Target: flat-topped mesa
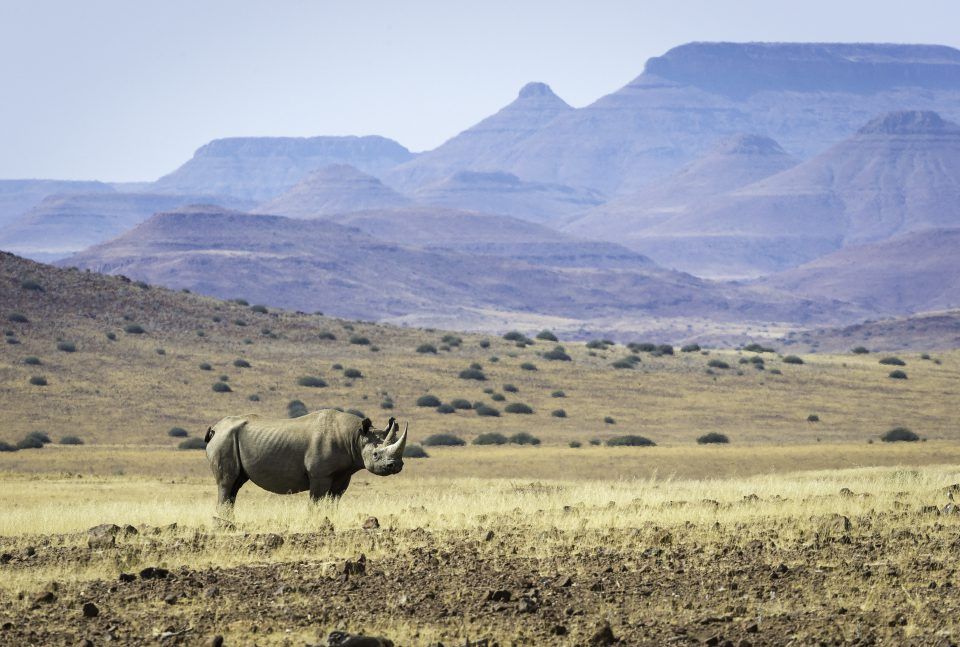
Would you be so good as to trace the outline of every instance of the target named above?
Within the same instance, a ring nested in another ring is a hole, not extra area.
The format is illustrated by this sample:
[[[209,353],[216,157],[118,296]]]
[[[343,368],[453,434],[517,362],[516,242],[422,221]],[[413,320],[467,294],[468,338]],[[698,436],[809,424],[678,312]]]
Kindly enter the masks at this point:
[[[943,119],[938,113],[931,111],[897,111],[888,113],[874,119],[859,130],[857,134],[885,134],[889,135],[906,134],[960,134],[960,126],[952,122]]]
[[[762,135],[750,134],[737,134],[722,140],[712,152],[721,155],[787,155],[784,150],[774,139]]]
[[[644,75],[650,75],[733,97],[740,97],[763,91],[827,91],[872,93],[904,86],[946,89],[960,89],[960,50],[945,46],[925,45],[861,43],[761,43],[695,42],[675,47],[662,56],[649,59],[645,66]]]

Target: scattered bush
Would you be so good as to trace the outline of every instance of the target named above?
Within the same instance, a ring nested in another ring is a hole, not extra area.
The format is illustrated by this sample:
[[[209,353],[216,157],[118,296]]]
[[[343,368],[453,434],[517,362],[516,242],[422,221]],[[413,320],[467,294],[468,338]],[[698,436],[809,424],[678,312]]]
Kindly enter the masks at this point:
[[[486,405],[482,403],[474,403],[474,410],[478,416],[489,417],[500,417],[500,412],[496,408]]]
[[[565,418],[568,416],[567,415],[564,409],[557,409],[552,411],[550,415],[553,417],[561,418]]]
[[[41,449],[44,445],[43,441],[32,434],[29,434],[16,443],[16,447],[18,450],[31,449]]]
[[[331,367],[332,370],[338,370],[342,371],[344,369],[343,368],[342,364],[338,363],[334,363]]]
[[[436,412],[442,414],[453,414],[456,410],[452,405],[444,403],[436,408]]]
[[[48,382],[46,378],[42,376],[32,376],[29,380],[29,384],[36,386],[47,386]]]
[[[70,342],[58,342],[56,346],[57,350],[59,350],[63,352],[72,353],[76,351],[76,345]]]
[[[698,352],[702,349],[699,344],[694,343],[692,344],[688,344],[681,347],[681,352],[685,353],[694,352]]]
[[[854,354],[867,354],[870,352],[866,347],[862,346],[858,346],[854,348],[850,351]]]
[[[527,445],[531,445],[535,446],[541,443],[540,439],[527,432],[519,432],[510,436],[509,441],[512,444]]]
[[[765,347],[757,343],[752,343],[743,347],[743,350],[746,351],[758,353],[776,353],[775,349],[769,347]]]
[[[919,356],[923,360],[931,360],[931,357],[929,353],[923,353]]]
[[[545,329],[541,331],[536,335],[536,339],[548,341],[555,342],[559,341],[555,334],[550,331]]]
[[[233,392],[231,388],[226,382],[218,381],[212,385],[212,391],[219,393],[226,393]]]
[[[461,370],[458,376],[460,379],[464,379],[482,381],[486,380],[486,377],[482,370],[472,368]]]
[[[552,392],[551,393],[551,397],[558,398],[564,398],[566,393],[562,390],[556,390]]]
[[[389,410],[394,408],[394,404],[392,400],[385,400],[380,403],[380,408],[385,410]]]
[[[452,434],[443,433],[439,433],[427,437],[422,444],[426,446],[463,446],[467,443],[461,438]]]
[[[0,452],[15,452],[19,450],[16,446],[0,440]]]
[[[29,323],[29,319],[21,313],[17,312],[13,312],[8,315],[7,320],[14,323]]]
[[[419,397],[416,401],[416,406],[423,407],[430,407],[434,408],[440,406],[442,403],[439,398],[433,395],[427,395]]]
[[[163,348],[158,348],[154,351],[159,355],[165,355],[166,353],[165,349]]]
[[[532,371],[536,371],[538,370],[535,364],[529,362],[525,362],[519,365],[522,370]]]
[[[205,450],[206,444],[202,438],[195,437],[184,440],[178,444],[178,450]]]
[[[461,338],[455,335],[451,334],[445,334],[441,339],[442,343],[451,347],[457,347],[461,346],[462,342]]]
[[[777,368],[769,370],[771,371],[768,372],[773,375],[781,375],[782,373],[783,372],[779,369],[775,369]]]
[[[236,298],[232,300],[235,304],[237,304],[243,306],[248,306],[249,302],[246,300],[242,298]]]
[[[804,360],[798,356],[794,355],[786,355],[782,361],[787,364],[801,365],[804,364]]]
[[[212,368],[211,364],[205,362],[199,364],[199,369],[202,370],[206,371],[210,371],[213,369]]]
[[[820,420],[819,416],[816,414],[811,414],[807,416],[807,421],[812,423],[815,422],[819,422]]]
[[[501,402],[506,400],[506,397],[502,394],[498,393],[494,393],[492,394],[491,395],[491,399],[496,402]]]
[[[616,369],[634,369],[634,363],[628,360],[622,359],[612,362],[611,366]]]
[[[479,342],[479,346],[482,348],[486,349],[490,347],[490,341],[486,339],[484,339]]]
[[[665,355],[674,355],[674,350],[673,346],[666,344],[662,344],[657,346],[655,352],[654,350],[654,355],[660,356]]]
[[[429,454],[425,451],[421,445],[415,444],[409,444],[404,447],[403,455],[402,453],[403,458],[410,458],[414,459],[425,458],[429,458]]]
[[[512,384],[508,383],[509,384],[504,384],[502,388],[504,392],[513,393],[518,393],[519,391],[518,387]]]
[[[711,432],[698,437],[696,442],[699,444],[725,444],[729,443],[729,438],[724,434],[715,432]]]
[[[370,341],[367,337],[358,335],[354,335],[349,338],[349,343],[353,345],[369,345]]]
[[[23,279],[20,284],[22,289],[33,291],[44,292],[45,290],[41,284],[34,280],[28,279]]]
[[[605,424],[616,424],[616,422],[614,418],[610,416],[605,416],[603,420]]]
[[[41,360],[37,357],[33,356],[27,356],[22,360],[23,364],[28,365],[40,365],[42,364]]]
[[[359,379],[363,377],[362,373],[359,369],[353,368],[346,368],[343,373],[346,378],[353,379]]]
[[[255,313],[266,314],[268,313],[268,309],[265,305],[255,304],[257,305],[250,306],[250,310]]]
[[[144,328],[138,324],[129,324],[124,327],[124,332],[131,334],[144,334],[145,332]]]
[[[478,370],[482,370],[482,365],[476,362],[470,364],[469,368],[472,369]]]
[[[185,438],[189,436],[188,431],[180,427],[173,427],[167,431],[167,435],[170,437],[174,437]]]
[[[244,327],[248,325],[246,321],[242,319],[237,319],[233,321],[234,325],[241,327]]]
[[[533,409],[526,404],[517,402],[507,404],[504,408],[504,411],[508,413],[517,414],[533,414]]]
[[[571,448],[578,448],[582,447],[582,443],[579,441],[574,440],[569,442],[568,445]]]
[[[508,443],[508,439],[504,434],[496,432],[491,432],[487,433],[482,433],[473,439],[472,444],[477,445],[503,445]]]
[[[628,435],[614,436],[606,441],[607,446],[613,447],[622,446],[656,446],[655,442],[643,436],[630,434]]]
[[[233,365],[238,368],[250,368],[251,364],[246,360],[241,358],[237,358],[239,359],[234,360]]]
[[[730,367],[728,363],[722,360],[718,359],[712,359],[708,361],[708,367],[719,369],[729,369]]]
[[[433,345],[428,343],[420,344],[416,349],[416,353],[427,354],[437,354],[437,348]]]
[[[570,361],[573,359],[565,351],[564,347],[558,345],[551,350],[546,352],[542,355],[545,359],[553,361]]]
[[[297,399],[296,399],[289,402],[287,406],[287,413],[289,418],[297,418],[307,414],[308,410],[303,402]]]
[[[880,439],[884,442],[915,442],[921,439],[918,435],[906,427],[896,427],[883,434]]]
[[[61,438],[60,443],[62,445],[83,445],[84,441],[80,437],[73,435],[68,435]]]
[[[525,342],[528,338],[524,335],[518,331],[513,330],[503,335],[503,339],[508,341],[521,342]]]
[[[906,366],[906,362],[899,358],[894,356],[889,357],[885,357],[879,360],[879,364],[884,365],[902,366]]]
[[[898,369],[893,371],[889,373],[889,377],[893,379],[908,379],[907,374],[903,371]]]
[[[321,340],[328,340],[332,341],[336,340],[336,335],[331,332],[327,331],[323,331],[318,334],[318,338]]]
[[[34,439],[38,441],[42,444],[49,444],[53,442],[47,433],[40,431],[32,431],[27,434],[26,438]]]
[[[254,394],[249,395],[247,399],[252,402],[258,402],[260,401],[260,397],[258,394],[254,393]]]
[[[116,341],[117,337],[115,333],[111,331],[109,331],[105,333],[106,338],[111,341]],[[202,331],[198,331],[199,336],[203,336]]]
[[[297,385],[312,388],[322,388],[327,386],[327,383],[321,378],[314,376],[303,376],[297,379]]]
[[[597,438],[596,438],[589,440],[589,444],[592,446],[598,446],[602,444],[601,440]]]
[[[468,400],[460,398],[452,400],[450,404],[456,409],[467,410],[472,409],[472,404]]]

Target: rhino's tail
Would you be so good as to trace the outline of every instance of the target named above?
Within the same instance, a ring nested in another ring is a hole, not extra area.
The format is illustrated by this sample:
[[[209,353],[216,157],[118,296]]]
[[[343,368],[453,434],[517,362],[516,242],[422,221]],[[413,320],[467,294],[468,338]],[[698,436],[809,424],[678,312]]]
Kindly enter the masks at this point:
[[[215,433],[213,427],[208,427],[208,428],[205,435],[204,440],[205,443],[209,443],[212,438],[214,437]]]

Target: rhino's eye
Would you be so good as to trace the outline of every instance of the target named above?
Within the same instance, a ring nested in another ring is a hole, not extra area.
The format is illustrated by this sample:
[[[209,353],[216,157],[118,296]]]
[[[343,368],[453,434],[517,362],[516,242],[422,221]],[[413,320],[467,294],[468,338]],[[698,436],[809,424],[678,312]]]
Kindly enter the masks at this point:
[[[380,459],[382,455],[382,452],[378,451],[375,451],[374,454],[374,458],[376,459]]]

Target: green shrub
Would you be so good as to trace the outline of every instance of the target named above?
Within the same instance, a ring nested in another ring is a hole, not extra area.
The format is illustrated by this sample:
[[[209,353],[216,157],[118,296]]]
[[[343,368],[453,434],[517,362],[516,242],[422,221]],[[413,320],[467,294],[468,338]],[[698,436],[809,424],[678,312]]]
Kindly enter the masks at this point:
[[[246,300],[242,298],[234,298],[236,299],[232,299],[233,303],[243,306],[248,306],[249,302]]]
[[[211,364],[204,362],[205,363],[200,363],[199,366],[200,370],[209,371],[213,370]]]
[[[467,410],[472,409],[472,405],[469,401],[465,399],[460,398],[452,400],[450,404],[456,409]]]
[[[602,340],[598,339],[594,339],[586,342],[586,348],[594,350],[607,350],[607,344]]]
[[[68,435],[61,438],[60,443],[62,445],[83,445],[84,441],[80,437],[73,435]]]
[[[16,443],[16,447],[18,450],[31,449],[39,449],[43,448],[44,444],[42,440],[31,434],[29,434]]]
[[[522,370],[531,371],[536,371],[538,370],[535,364],[529,362],[525,362],[519,365]]]
[[[482,348],[486,349],[490,347],[490,341],[486,339],[484,339],[479,342],[479,346]]]
[[[781,375],[782,373],[783,372],[779,369],[774,368],[769,371],[770,374],[775,375]]]
[[[589,440],[589,444],[592,446],[598,446],[602,444],[601,440],[597,438],[596,438]]]
[[[18,447],[3,441],[0,441],[0,453],[5,452],[14,452],[18,451]]]
[[[15,345],[20,344],[20,341],[16,338],[11,336],[7,336],[9,337],[6,337],[6,343],[11,345]]]
[[[458,336],[451,334],[445,334],[441,339],[442,343],[452,347],[459,347],[462,343],[462,339]]]
[[[389,410],[394,408],[394,402],[391,400],[385,400],[380,403],[380,408],[385,410]]]
[[[124,327],[124,332],[131,334],[144,334],[145,332],[144,328],[138,324],[129,324]]]
[[[17,312],[12,312],[8,315],[7,320],[14,323],[29,323],[29,319],[21,313]]]
[[[698,437],[696,442],[699,444],[725,444],[729,443],[729,438],[724,434],[715,432],[711,432]]]
[[[165,349],[161,348],[158,348],[154,351],[159,355],[165,355],[166,353]]]
[[[565,418],[568,416],[567,415],[564,409],[556,409],[551,412],[551,416],[554,417],[561,418]]]
[[[769,347],[765,347],[757,343],[752,343],[743,347],[743,350],[746,351],[758,353],[772,353],[776,352],[775,349]]]
[[[349,338],[349,343],[353,345],[369,345],[370,341],[367,337],[358,335],[354,335]]]
[[[33,356],[28,356],[23,358],[22,362],[26,365],[40,365],[42,364],[41,360],[37,357]]]
[[[553,361],[570,361],[573,359],[565,351],[564,347],[560,346],[556,346],[551,350],[546,352],[542,355],[545,359]]]
[[[879,360],[879,364],[884,365],[902,366],[906,366],[906,362],[899,358],[894,356],[889,357],[885,357]]]
[[[318,338],[321,340],[328,340],[333,341],[337,339],[334,333],[327,331],[323,331],[318,334]]]
[[[681,348],[681,352],[685,353],[694,352],[699,352],[701,349],[700,345],[695,343],[684,345]]]
[[[415,444],[409,444],[404,447],[403,455],[402,453],[403,458],[410,458],[414,459],[425,458],[429,458],[429,454],[425,451],[421,445]]]
[[[545,329],[541,331],[536,335],[536,339],[548,341],[555,342],[559,341],[555,334],[550,331]]]
[[[114,341],[118,338],[117,337],[115,333],[111,331],[104,333],[108,340],[113,341]],[[200,336],[202,336],[202,331],[198,331],[200,334],[201,332]]]
[[[867,354],[870,352],[866,347],[862,346],[858,346],[854,348],[850,351],[854,354]]]
[[[327,386],[327,383],[321,378],[314,376],[302,376],[297,379],[297,385],[312,388],[322,388]]]
[[[614,418],[610,416],[605,416],[603,420],[605,424],[616,424],[616,422]]]
[[[816,414],[811,414],[807,416],[807,421],[812,423],[813,422],[819,422],[820,420],[819,416]]]
[[[478,370],[482,370],[482,365],[476,362],[469,364],[469,368],[472,369]]]
[[[439,433],[427,437],[422,444],[426,446],[463,446],[467,443],[461,438],[452,434],[443,433]]]
[[[416,349],[416,353],[427,354],[437,354],[437,348],[433,345],[428,343],[420,344]]]
[[[507,437],[501,433],[495,432],[481,433],[473,439],[472,444],[477,445],[503,445],[508,443]]]
[[[484,417],[500,417],[500,412],[495,408],[482,403],[474,403],[474,409],[477,415]]]
[[[883,434],[880,439],[885,442],[915,442],[921,439],[918,435],[906,427],[896,427]]]
[[[482,381],[486,380],[486,377],[482,370],[472,368],[461,370],[458,376],[461,379],[473,380]]]
[[[233,321],[234,325],[241,327],[244,327],[248,325],[248,324],[245,320],[241,319],[237,319]]]
[[[296,399],[289,402],[287,406],[287,413],[289,418],[297,418],[307,414],[308,410],[304,403],[297,399]]]
[[[249,307],[251,311],[257,313],[264,314],[268,313],[268,308],[263,305],[257,304]]]
[[[611,366],[616,369],[634,369],[634,363],[628,360],[622,359],[612,362]]]
[[[908,379],[907,374],[903,371],[898,369],[893,371],[889,373],[889,378],[896,379]]]
[[[171,437],[175,437],[184,438],[189,436],[188,431],[180,427],[173,427],[167,431],[167,435]]]
[[[730,367],[728,363],[722,360],[718,359],[712,359],[708,361],[708,367],[719,369],[729,369]]]
[[[551,392],[551,397],[556,398],[564,398],[566,393],[562,390],[555,390]]]
[[[614,436],[606,441],[607,446],[613,447],[622,446],[656,446],[655,442],[643,436],[630,434],[628,435]]]
[[[29,380],[29,384],[36,386],[47,386],[48,382],[46,378],[42,376],[32,376]]]
[[[249,395],[247,399],[252,402],[258,402],[260,401],[260,397],[258,394],[254,393],[254,394]]]
[[[657,346],[656,351],[655,349],[654,354],[659,356],[666,355],[674,356],[674,349],[672,345],[666,344],[662,344]]]
[[[342,372],[343,368],[342,364],[338,363],[334,363],[331,367],[332,370],[338,370]]]
[[[178,445],[178,450],[205,450],[206,444],[202,438],[194,437],[181,441]]]
[[[628,349],[634,352],[643,352],[652,353],[657,350],[657,346],[652,343],[644,342],[646,343],[634,343],[628,344]]]
[[[45,290],[41,284],[34,280],[29,279],[25,279],[21,281],[20,285],[22,289],[33,291],[44,292]]]
[[[513,330],[503,335],[503,339],[508,341],[521,342],[527,340],[527,337],[518,331]]]
[[[250,368],[251,364],[246,360],[241,358],[237,358],[239,359],[234,360],[233,365],[238,368]]]
[[[219,393],[227,393],[232,392],[231,387],[226,383],[222,381],[218,381],[212,385],[212,391]]]
[[[507,404],[504,408],[504,411],[508,413],[517,414],[533,414],[534,412],[532,408],[525,404],[517,402]]]
[[[518,387],[512,384],[508,383],[504,384],[502,388],[504,392],[513,393],[518,393],[519,391]]]
[[[794,355],[788,355],[783,358],[782,362],[789,364],[801,365],[804,364],[804,360],[798,356]]]
[[[46,432],[38,431],[32,431],[27,434],[26,438],[34,439],[38,441],[42,444],[49,444],[53,442]]]
[[[211,319],[214,323],[218,323],[222,321],[222,318],[218,316],[215,316],[211,317]]]
[[[541,443],[540,439],[527,432],[519,432],[509,436],[509,442],[512,444],[527,445],[531,445],[535,446]]]
[[[450,404],[443,403],[436,408],[436,412],[442,414],[450,414],[455,413],[456,409]]]
[[[56,346],[57,350],[59,350],[63,352],[72,353],[76,351],[76,345],[70,342],[58,342]]]
[[[490,395],[492,401],[498,402],[502,402],[506,400],[506,397],[502,394],[498,393],[494,393]]]
[[[582,447],[582,443],[579,441],[574,440],[569,442],[568,445],[571,448],[578,448]]]
[[[442,403],[440,399],[433,395],[428,394],[420,397],[416,400],[416,406],[423,407],[430,407],[434,408],[440,406]]]
[[[353,379],[359,379],[363,377],[362,373],[359,369],[353,368],[346,368],[343,373],[346,378]]]

